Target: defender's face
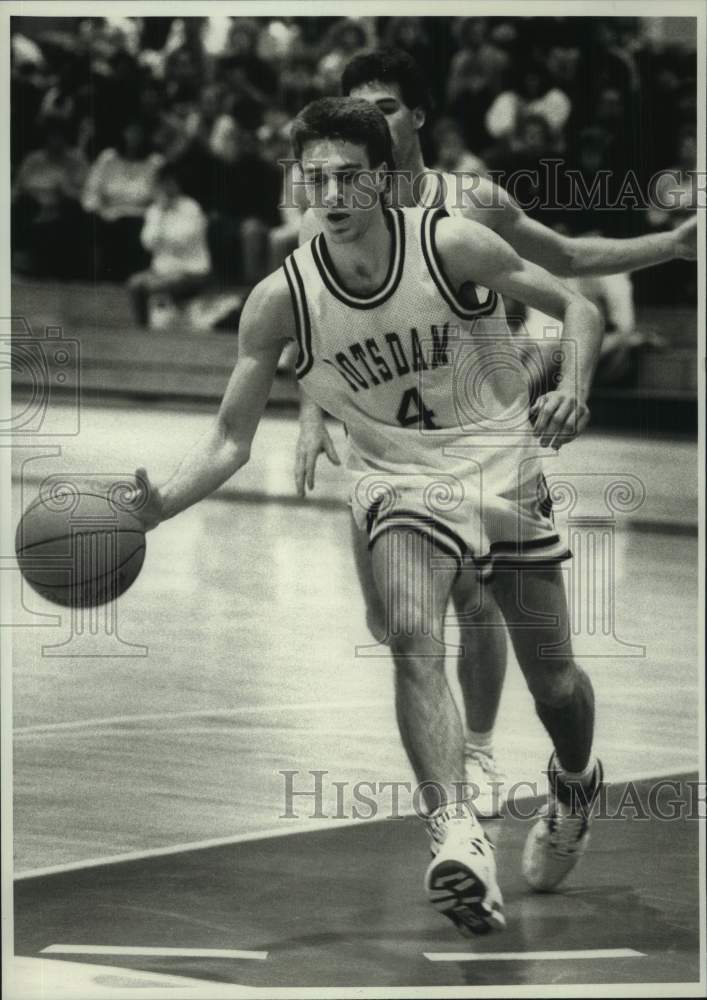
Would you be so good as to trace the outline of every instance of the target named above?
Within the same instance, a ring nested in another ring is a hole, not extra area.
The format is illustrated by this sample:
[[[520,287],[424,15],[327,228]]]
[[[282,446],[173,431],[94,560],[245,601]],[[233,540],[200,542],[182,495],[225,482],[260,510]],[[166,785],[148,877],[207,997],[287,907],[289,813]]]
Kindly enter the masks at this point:
[[[366,148],[343,140],[332,139],[306,143],[302,152],[301,165],[306,198],[326,236],[336,243],[349,242],[356,239],[369,228],[374,212],[380,211],[380,193],[384,190],[385,179],[384,175],[385,165],[372,169],[369,163]]]
[[[365,100],[377,106],[385,116],[391,134],[394,158],[398,161],[404,162],[413,146],[417,141],[417,133],[424,123],[425,115],[422,108],[411,109],[404,103],[399,89],[397,85],[371,82],[352,89],[350,93],[351,97]]]

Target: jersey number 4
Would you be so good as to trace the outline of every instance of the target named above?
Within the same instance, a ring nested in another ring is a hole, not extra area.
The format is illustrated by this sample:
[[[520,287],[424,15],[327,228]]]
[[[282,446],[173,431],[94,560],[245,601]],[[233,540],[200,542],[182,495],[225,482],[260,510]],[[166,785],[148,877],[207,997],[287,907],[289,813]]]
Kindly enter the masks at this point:
[[[416,388],[411,388],[404,391],[396,416],[400,425],[404,427],[415,427],[428,429],[440,429],[434,421],[435,412],[426,407],[419,392]]]

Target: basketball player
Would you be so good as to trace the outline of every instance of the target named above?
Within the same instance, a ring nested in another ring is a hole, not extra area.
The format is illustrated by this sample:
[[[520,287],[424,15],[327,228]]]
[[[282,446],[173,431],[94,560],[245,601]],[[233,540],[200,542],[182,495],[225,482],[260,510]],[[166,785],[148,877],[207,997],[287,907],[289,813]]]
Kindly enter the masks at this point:
[[[481,176],[471,175],[462,178],[429,170],[424,163],[419,137],[431,102],[422,72],[408,53],[393,49],[380,49],[354,57],[344,70],[341,83],[342,93],[374,103],[385,116],[391,132],[396,169],[418,183],[401,182],[392,190],[397,206],[443,206],[450,216],[463,216],[494,230],[526,260],[539,264],[560,277],[620,273],[654,265],[679,257],[696,259],[696,219],[692,219],[674,231],[630,239],[574,238],[564,237],[528,217],[502,188]],[[468,784],[476,789],[475,810],[482,816],[497,816],[504,801],[505,776],[497,761],[492,738],[506,670],[506,636],[499,609],[489,593],[482,604],[473,578],[462,575],[451,590],[461,632],[457,671],[465,710],[465,771]],[[326,429],[321,409],[311,399],[303,382],[294,482],[300,495],[313,488],[318,454],[325,453],[334,464],[340,464],[336,449]],[[367,553],[368,537],[352,520],[352,536],[356,567],[365,600],[368,626],[376,639],[385,641],[388,630],[381,598],[375,586]],[[319,228],[317,214],[310,209],[303,218],[301,242],[309,240]]]
[[[392,154],[389,130],[381,110],[366,101],[328,98],[313,102],[295,119],[291,138],[322,233],[299,248],[251,293],[241,318],[238,359],[214,425],[164,485],[154,488],[141,468],[146,498],[142,517],[149,528],[209,495],[248,461],[252,440],[265,407],[282,349],[291,338],[299,343],[297,374],[318,404],[347,425],[352,444],[349,464],[356,480],[351,501],[356,524],[366,532],[373,579],[383,599],[395,668],[396,710],[402,742],[423,793],[435,853],[424,880],[429,899],[464,933],[483,933],[506,926],[493,849],[466,797],[463,769],[463,730],[444,671],[444,649],[438,637],[454,582],[460,575],[479,575],[492,587],[540,718],[554,744],[547,813],[531,828],[524,856],[525,877],[533,888],[552,889],[567,875],[587,846],[589,809],[601,783],[601,767],[592,756],[593,692],[588,676],[573,662],[560,561],[569,556],[546,509],[540,455],[543,448],[565,444],[583,430],[588,420],[586,400],[601,338],[598,310],[540,268],[526,262],[488,228],[429,209],[385,209],[381,199]],[[529,405],[528,389],[505,318],[502,294],[563,320],[566,357],[560,384]],[[466,396],[466,373],[483,375],[478,395]]]

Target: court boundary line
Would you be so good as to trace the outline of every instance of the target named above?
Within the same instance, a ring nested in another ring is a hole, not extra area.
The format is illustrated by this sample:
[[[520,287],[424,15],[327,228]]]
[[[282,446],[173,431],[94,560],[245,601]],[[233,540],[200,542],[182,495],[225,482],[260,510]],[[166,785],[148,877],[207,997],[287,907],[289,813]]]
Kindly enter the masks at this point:
[[[383,823],[388,817],[376,817],[369,819],[332,819],[307,821],[307,827],[287,830],[273,828],[179,844],[128,852],[121,854],[67,863],[19,872],[14,875],[15,882],[127,862],[144,860],[157,857],[164,857],[236,844],[325,831],[332,829],[364,824]]]
[[[33,879],[124,863],[199,851],[238,844],[289,836],[309,834],[358,825],[368,825],[387,822],[389,817],[373,817],[369,818],[355,818],[308,820],[306,826],[293,829],[272,828],[178,844],[146,849],[32,869],[13,873],[13,882],[28,881]],[[606,783],[612,785],[624,785],[631,782],[683,777],[687,775],[696,774],[699,781],[699,768],[687,770],[643,773],[627,778],[619,779]],[[414,810],[400,816],[401,820],[415,815]],[[524,801],[543,797],[532,795],[517,800]]]
[[[497,952],[423,952],[424,957],[432,963],[448,962],[522,961],[541,961],[589,959],[614,959],[643,958],[647,957],[647,953],[630,948],[600,948],[598,949],[573,949],[561,951]]]
[[[238,959],[266,961],[270,952],[236,949],[182,948],[127,946],[83,945],[71,944],[52,944],[42,949],[38,954],[63,954],[86,955],[166,957],[197,957]]]
[[[47,723],[16,727],[13,731],[13,737],[25,737],[49,734],[54,732],[77,731],[82,729],[117,728],[164,720],[213,717],[226,718],[237,716],[258,714],[262,712],[301,711],[316,709],[355,708],[370,708],[389,704],[383,699],[367,699],[358,701],[346,700],[330,702],[315,701],[298,703],[266,704],[255,706],[241,706],[228,709],[201,709],[188,711],[104,717],[56,723]]]

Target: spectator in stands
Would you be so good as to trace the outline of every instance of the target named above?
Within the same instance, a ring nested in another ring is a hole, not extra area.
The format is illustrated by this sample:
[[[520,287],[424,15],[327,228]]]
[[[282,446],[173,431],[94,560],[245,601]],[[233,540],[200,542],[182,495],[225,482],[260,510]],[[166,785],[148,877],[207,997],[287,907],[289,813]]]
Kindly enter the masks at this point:
[[[515,131],[483,154],[489,170],[496,174],[499,183],[508,190],[530,216],[550,225],[558,223],[558,215],[552,204],[552,192],[548,190],[548,173],[543,162],[554,157],[552,135],[546,119],[539,114],[525,113],[519,117]]]
[[[483,161],[469,151],[466,147],[460,127],[452,118],[443,118],[437,122],[433,131],[433,138],[436,149],[436,162],[435,169],[443,172],[485,174],[486,167]]]
[[[255,136],[238,125],[224,140],[222,156],[211,160],[212,173],[209,230],[209,240],[215,273],[230,284],[240,280],[248,284],[257,282],[266,273],[268,256],[268,230],[280,223],[279,206],[282,180],[279,166],[261,155]]]
[[[659,174],[655,186],[655,205],[650,212],[650,219],[652,226],[658,228],[667,223],[674,229],[698,209],[698,188],[696,170],[697,148],[696,132],[693,124],[682,127],[679,141],[677,163]]]
[[[82,109],[92,115],[95,130],[94,147],[97,153],[107,148],[114,148],[121,144],[123,130],[128,123],[134,121],[138,116],[142,88],[147,82],[145,75],[134,56],[123,50],[119,50],[111,58],[104,73],[92,73],[89,91],[89,101],[82,101]]]
[[[652,192],[655,202],[647,214],[648,226],[655,231],[676,228],[699,209],[699,179],[696,171],[697,145],[695,126],[691,123],[683,126],[680,133],[678,153],[676,163],[658,175]],[[660,273],[661,281],[654,283],[647,296],[651,299],[656,299],[656,288],[661,285],[659,300],[680,306],[697,305],[697,270],[688,261],[674,260],[662,265]]]
[[[154,183],[155,198],[147,210],[141,234],[142,244],[152,257],[149,269],[133,275],[129,280],[128,285],[138,323],[142,326],[148,325],[150,296],[165,298],[179,305],[196,295],[208,282],[211,266],[206,238],[207,220],[199,205],[194,200],[182,195],[177,169],[173,164],[164,164],[157,171]]]
[[[69,127],[63,119],[47,119],[44,124],[44,139],[42,147],[26,155],[19,168],[12,189],[12,209],[11,216],[13,252],[13,266],[17,269],[36,276],[61,278],[80,277],[86,267],[86,235],[80,201],[81,193],[88,167],[81,152],[69,145]]]
[[[324,54],[319,60],[318,69],[322,93],[334,95],[338,93],[342,73],[345,66],[353,57],[357,53],[366,47],[368,39],[364,25],[354,18],[343,18],[333,24],[325,41],[322,46]]]
[[[285,167],[282,171],[281,199],[279,209],[279,223],[269,231],[269,255],[268,272],[272,272],[280,266],[287,255],[297,247],[302,217],[307,208],[307,203],[302,184],[296,184],[291,161],[291,149],[289,137],[289,122],[282,117],[278,122],[277,118],[262,128],[258,135],[262,154],[270,163],[285,163]]]
[[[390,18],[386,26],[381,40],[384,47],[403,50],[410,55],[421,69],[428,81],[433,82],[435,74],[435,61],[436,55],[431,43],[428,30],[423,23],[425,19],[419,17],[403,16]]]
[[[488,20],[483,18],[460,18],[455,22],[454,32],[460,43],[460,49],[452,58],[446,89],[446,98],[449,111],[461,124],[465,140],[472,149],[479,150],[485,148],[491,138],[486,129],[486,113],[500,89],[509,69],[509,59],[507,53],[499,46],[490,41]]]
[[[617,88],[623,100],[627,100],[630,94],[637,92],[640,85],[638,66],[633,50],[625,44],[633,33],[621,24],[621,19],[613,17],[601,18],[591,17],[582,19],[577,37],[582,50],[582,57],[590,71],[589,81],[595,98],[599,91],[607,87]]]
[[[519,170],[535,170],[541,159],[552,155],[553,150],[552,135],[546,119],[541,115],[534,113],[524,113],[517,120],[515,130],[490,149],[484,155],[487,162],[494,170],[501,170],[507,175]]]
[[[320,82],[316,74],[316,60],[312,55],[306,52],[295,53],[285,60],[281,68],[280,77],[280,103],[290,116],[294,117],[304,106],[322,95]]]
[[[141,123],[145,131],[151,151],[157,151],[159,147],[159,136],[163,126],[165,114],[165,100],[162,85],[157,81],[146,77],[141,88],[137,109],[136,117]]]
[[[47,117],[56,120],[61,118],[68,123],[76,120],[78,113],[78,103],[80,91],[87,78],[87,67],[78,54],[72,51],[67,51],[63,53],[53,81],[44,94],[39,111],[40,118]]]
[[[11,40],[12,52],[10,91],[10,106],[12,110],[10,117],[10,153],[13,172],[29,151],[37,148],[41,140],[39,124],[39,113],[48,85],[47,67],[40,47],[30,39],[16,33]]]
[[[580,180],[567,195],[561,194],[562,202],[572,206],[563,216],[563,221],[574,237],[592,230],[598,230],[602,236],[622,236],[621,227],[630,213],[614,211],[608,206],[616,190],[616,179],[612,171],[613,158],[612,137],[605,129],[592,125],[581,130],[576,138],[573,158],[569,162],[568,174],[575,174]],[[593,197],[586,193],[596,192]]]
[[[197,102],[204,77],[203,56],[200,50],[189,45],[185,44],[170,53],[165,62],[165,87],[168,100],[173,103]]]
[[[270,20],[260,33],[258,41],[258,53],[262,59],[274,66],[278,66],[293,55],[302,48],[302,32],[300,28],[292,17],[278,17]]]
[[[521,67],[514,86],[498,95],[487,112],[485,120],[486,129],[491,136],[497,139],[508,137],[516,130],[520,116],[524,114],[533,114],[542,116],[547,122],[557,149],[562,148],[562,133],[571,111],[571,102],[565,93],[557,86],[553,86],[544,67],[539,63],[531,62]]]
[[[558,43],[548,50],[546,59],[548,72],[552,83],[566,94],[573,103],[578,98],[579,84],[579,74],[581,55],[578,45]]]
[[[98,277],[117,282],[122,281],[147,263],[140,239],[145,212],[152,199],[155,175],[161,161],[158,155],[148,153],[147,138],[142,124],[136,120],[123,127],[119,147],[104,150],[90,169],[83,193],[83,208],[94,216],[95,236],[98,255]]]
[[[224,110],[231,115],[247,130],[256,130],[262,122],[264,113],[273,103],[276,97],[278,81],[275,69],[257,53],[260,26],[257,20],[248,18],[233,18],[224,50],[218,61],[218,77],[223,83],[227,98]]]

